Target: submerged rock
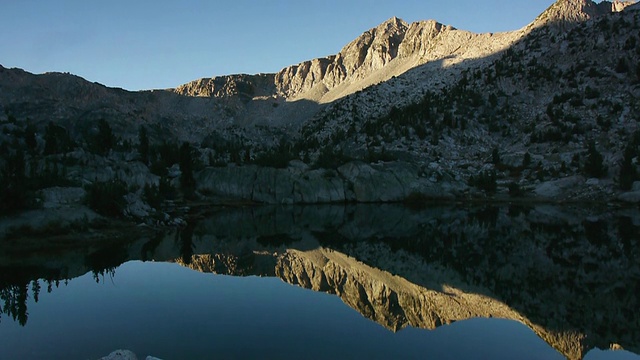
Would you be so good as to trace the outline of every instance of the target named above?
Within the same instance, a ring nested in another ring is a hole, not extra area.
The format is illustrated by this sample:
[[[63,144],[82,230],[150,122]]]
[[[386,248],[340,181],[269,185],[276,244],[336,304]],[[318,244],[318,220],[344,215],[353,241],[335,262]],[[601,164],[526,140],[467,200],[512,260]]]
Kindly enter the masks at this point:
[[[138,360],[138,358],[132,351],[126,350],[116,350],[107,356],[100,359],[98,360]],[[148,356],[144,359],[147,360],[162,360],[160,359],[152,356]]]
[[[103,357],[99,360],[138,360],[137,356],[132,352],[128,350],[116,350],[108,355],[108,356]]]

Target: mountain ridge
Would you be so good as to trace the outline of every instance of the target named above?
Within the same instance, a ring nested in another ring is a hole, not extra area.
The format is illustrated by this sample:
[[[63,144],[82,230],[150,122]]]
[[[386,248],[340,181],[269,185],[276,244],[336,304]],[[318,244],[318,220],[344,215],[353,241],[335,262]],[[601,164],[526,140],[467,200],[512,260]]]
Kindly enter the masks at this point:
[[[438,37],[446,37],[446,33],[452,31],[461,31],[460,35],[448,38],[444,43],[450,42],[462,47],[461,38],[481,38],[485,35],[511,34],[506,39],[507,44],[500,49],[490,49],[494,51],[502,50],[532,29],[551,23],[561,26],[566,23],[573,23],[583,21],[609,13],[622,11],[627,7],[635,5],[636,1],[605,1],[598,3],[588,0],[559,0],[548,8],[532,22],[521,29],[499,33],[473,33],[440,23],[436,20],[421,20],[410,24],[394,16],[375,27],[366,31],[341,49],[337,54],[305,61],[295,65],[286,66],[275,74],[276,96],[293,100],[302,98],[322,102],[329,102],[371,85],[371,81],[354,91],[343,92],[338,95],[330,95],[323,99],[328,92],[346,82],[357,82],[383,68],[397,58],[421,57],[410,68],[438,58],[455,54],[457,49],[441,50],[441,54],[428,57],[430,51],[438,50]],[[177,92],[185,94],[184,87],[191,89],[188,94],[196,96],[207,96],[206,87],[200,91],[196,85],[201,79],[179,86]],[[380,78],[377,82],[385,81],[406,71],[401,70]],[[471,58],[486,56],[486,53],[466,55]]]
[[[509,188],[553,200],[601,200],[613,197],[633,202],[640,197],[626,185],[624,195],[617,189],[623,157],[632,174],[638,160],[624,154],[625,146],[634,146],[640,92],[636,60],[640,50],[637,32],[639,18],[636,5],[617,13],[615,4],[577,0],[561,0],[547,10],[547,22],[537,27],[529,25],[515,32],[476,34],[431,21],[408,23],[394,17],[347,44],[339,54],[286,68],[278,74],[234,75],[199,80],[171,90],[132,92],[109,88],[62,74],[33,75],[20,70],[0,68],[0,108],[9,118],[20,119],[16,126],[34,125],[41,135],[49,121],[63,127],[84,148],[99,130],[98,121],[105,120],[124,143],[136,144],[140,127],[147,128],[153,144],[186,141],[197,145],[201,163],[212,167],[195,178],[204,180],[197,188],[208,193],[258,201],[285,202],[300,199],[366,199],[370,201],[395,201],[414,192],[431,199],[436,188],[442,193],[437,198],[483,197],[489,194],[478,184],[495,173],[502,194]],[[351,185],[375,184],[384,186],[372,193],[352,194]],[[390,196],[383,184],[403,183],[402,196]],[[347,189],[338,196],[322,193],[319,184]],[[316,168],[331,168],[337,176],[326,182]],[[583,21],[593,9],[606,7],[611,10]],[[240,177],[243,185],[221,189],[217,184],[234,184]],[[2,141],[11,145],[10,130]],[[385,164],[396,161],[411,164],[399,166]],[[280,183],[281,187],[268,186],[269,181]],[[297,196],[303,183],[305,196]],[[300,162],[288,169],[291,161]]]

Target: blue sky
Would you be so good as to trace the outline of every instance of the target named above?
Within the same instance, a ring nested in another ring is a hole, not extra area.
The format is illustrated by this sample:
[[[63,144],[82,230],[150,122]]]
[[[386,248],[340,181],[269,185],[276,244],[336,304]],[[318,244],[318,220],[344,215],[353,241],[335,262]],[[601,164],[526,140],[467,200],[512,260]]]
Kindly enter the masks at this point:
[[[51,71],[69,72],[106,85],[132,90],[173,87],[198,78],[238,73],[275,72],[286,66],[310,59],[337,53],[341,48],[360,34],[393,16],[397,16],[408,22],[431,19],[463,29],[478,32],[496,32],[517,29],[527,24],[555,1],[551,0],[468,0],[446,1],[424,0],[338,0],[306,1],[282,0],[187,0],[177,1],[115,0],[103,1],[71,0],[0,0],[0,64],[6,67],[17,67],[36,73]]]

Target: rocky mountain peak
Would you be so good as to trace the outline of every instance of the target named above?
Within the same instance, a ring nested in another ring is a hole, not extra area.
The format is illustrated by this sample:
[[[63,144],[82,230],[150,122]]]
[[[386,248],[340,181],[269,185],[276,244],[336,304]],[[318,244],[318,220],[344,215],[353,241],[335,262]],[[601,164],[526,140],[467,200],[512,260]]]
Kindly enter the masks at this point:
[[[380,69],[397,57],[399,47],[410,25],[395,16],[377,26],[367,31],[341,49],[339,53],[326,58],[316,59],[285,68],[277,74],[275,81],[280,95],[290,98],[312,90],[316,93],[323,93],[343,83],[346,79],[357,80],[362,78],[374,71]]]
[[[382,30],[405,30],[408,26],[408,24],[403,20],[397,17],[394,16],[377,26],[375,29],[379,31]]]
[[[620,12],[627,8],[631,6],[636,5],[636,1],[616,1],[618,0],[611,2],[612,11],[615,12]]]
[[[622,11],[627,7],[635,4],[635,1],[613,1],[615,2],[604,1],[597,3],[591,0],[558,0],[541,14],[533,23],[535,27],[549,25],[562,27],[566,24],[581,22],[609,13]]]

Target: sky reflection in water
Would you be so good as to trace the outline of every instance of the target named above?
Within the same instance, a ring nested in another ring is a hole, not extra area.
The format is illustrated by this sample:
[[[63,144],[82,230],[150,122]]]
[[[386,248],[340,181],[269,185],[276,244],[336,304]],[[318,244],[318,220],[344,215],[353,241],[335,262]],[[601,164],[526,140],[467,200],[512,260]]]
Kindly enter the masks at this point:
[[[106,242],[94,248],[83,241],[62,252],[46,239],[41,239],[53,249],[33,252],[21,242],[0,242],[0,359],[96,359],[120,348],[133,350],[141,359],[150,354],[164,359],[231,358],[314,358],[563,359],[639,359],[634,353],[596,350],[616,343],[637,353],[637,294],[640,284],[638,232],[640,228],[640,212],[623,209],[617,212],[540,206],[409,208],[389,205],[357,206],[265,207],[218,209],[183,228],[138,236],[117,247]],[[49,293],[46,287],[68,278],[72,280]]]
[[[38,304],[29,303],[29,322],[25,328],[5,317],[0,325],[1,357],[9,359],[98,358],[118,348],[131,349],[141,357],[151,354],[166,359],[191,358],[270,358],[432,358],[449,359],[472,358],[503,359],[560,359],[564,358],[523,325],[513,321],[497,319],[476,319],[459,322],[430,331],[410,328],[394,333],[367,319],[344,304],[338,297],[291,286],[276,278],[236,277],[199,273],[175,264],[132,261],[124,264],[116,270],[114,277],[106,276],[97,284],[91,273],[73,280],[50,293],[42,293]]]

